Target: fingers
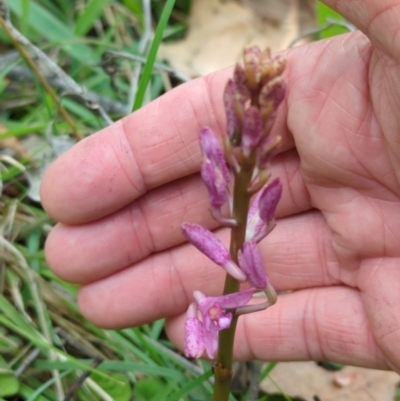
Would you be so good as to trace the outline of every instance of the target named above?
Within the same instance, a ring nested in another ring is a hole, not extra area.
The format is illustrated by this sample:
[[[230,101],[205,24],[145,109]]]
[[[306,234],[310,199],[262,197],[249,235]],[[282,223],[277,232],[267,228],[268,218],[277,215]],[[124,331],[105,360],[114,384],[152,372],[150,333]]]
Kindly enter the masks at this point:
[[[47,212],[56,220],[69,224],[76,224],[94,220],[110,214],[138,198],[148,190],[180,178],[191,175],[199,170],[201,158],[198,142],[198,131],[205,126],[209,126],[218,133],[224,132],[224,114],[222,98],[224,85],[231,74],[231,70],[225,70],[180,86],[137,112],[79,143],[55,162],[44,177],[41,190],[43,204]],[[284,148],[288,149],[289,134],[282,125],[279,130],[284,137]],[[284,124],[285,119],[281,117],[277,120]]]
[[[152,255],[132,266],[99,281],[86,285],[81,290],[78,299],[82,314],[97,325],[109,328],[126,327],[142,324],[166,316],[172,316],[185,311],[188,305],[193,299],[193,291],[199,290],[209,295],[221,294],[225,273],[222,268],[215,265],[191,245],[185,244],[178,247]],[[339,283],[338,274],[339,266],[331,249],[332,238],[322,216],[316,212],[309,212],[304,214],[281,220],[275,229],[261,244],[260,248],[272,284],[279,290],[288,290],[318,286],[335,285]],[[222,241],[227,242],[229,235],[228,230],[220,230],[218,234]]]
[[[76,226],[58,225],[50,234],[46,243],[46,258],[50,266],[59,276],[68,281],[79,283],[86,283],[100,279],[131,265],[155,252],[159,252],[179,244],[185,241],[181,231],[182,222],[199,223],[211,229],[217,228],[217,224],[209,212],[208,193],[198,174],[178,180],[149,192],[119,211],[96,221]],[[271,169],[272,175],[281,177],[284,189],[282,198],[278,208],[278,217],[283,217],[302,212],[311,208],[310,201],[301,176],[298,156],[295,151],[289,151],[279,155]]]
[[[386,53],[399,61],[399,55],[400,41],[397,42],[400,13],[400,0],[382,0],[378,1],[374,0],[324,0],[323,2],[338,12],[347,19],[354,24],[369,37],[373,44],[377,46]]]
[[[400,373],[400,316],[399,312],[400,308],[400,258],[383,258],[366,260],[362,263],[358,281],[358,285],[362,291],[361,295],[366,307],[367,313],[370,320],[370,327],[374,334],[375,339],[380,348],[383,352],[390,367]]]
[[[234,357],[241,360],[256,359],[270,361],[316,360],[314,361],[328,360],[341,363],[381,369],[388,369],[385,359],[370,331],[368,320],[360,294],[357,290],[346,287],[339,287],[309,289],[279,296],[278,301],[274,306],[264,311],[243,316],[239,318],[235,339]],[[169,320],[167,327],[167,332],[172,341],[182,348],[184,337],[184,326],[185,316],[181,315]]]

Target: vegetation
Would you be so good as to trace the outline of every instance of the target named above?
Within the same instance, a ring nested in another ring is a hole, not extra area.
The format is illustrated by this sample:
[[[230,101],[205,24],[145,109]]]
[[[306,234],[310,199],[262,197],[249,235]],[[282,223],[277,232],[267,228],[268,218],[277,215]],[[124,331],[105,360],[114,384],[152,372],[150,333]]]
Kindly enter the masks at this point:
[[[76,141],[93,133],[162,94],[169,87],[176,85],[183,79],[166,65],[156,61],[157,49],[162,40],[172,41],[185,35],[187,18],[192,0],[75,0],[9,0],[0,2],[2,10],[0,37],[0,160],[1,180],[0,195],[0,399],[39,401],[67,400],[142,401],[205,400],[211,397],[212,385],[211,370],[208,362],[188,361],[165,338],[162,319],[150,325],[118,331],[102,330],[87,322],[80,314],[75,301],[77,287],[59,280],[46,266],[43,247],[46,236],[53,223],[40,206],[38,192],[41,177],[47,165]],[[265,378],[275,365],[271,362],[261,374]],[[240,394],[237,399],[246,400],[246,394]]]

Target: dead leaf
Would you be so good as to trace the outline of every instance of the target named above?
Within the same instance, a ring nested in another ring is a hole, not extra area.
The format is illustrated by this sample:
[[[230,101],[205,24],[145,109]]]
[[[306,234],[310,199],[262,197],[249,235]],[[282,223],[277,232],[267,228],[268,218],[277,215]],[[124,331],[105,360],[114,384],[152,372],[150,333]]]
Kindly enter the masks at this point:
[[[285,363],[279,363],[270,374],[270,376],[261,383],[261,389],[268,393],[277,393],[281,390],[290,396],[303,398],[307,401],[313,401],[316,394],[321,401],[393,401],[395,398],[396,386],[400,381],[400,376],[393,372],[368,369],[348,366],[344,368],[339,372],[328,371],[318,366],[313,362],[289,362]],[[346,385],[338,385],[338,377],[345,380],[341,382]]]
[[[160,50],[160,56],[168,61],[174,69],[191,77],[205,75],[233,64],[240,60],[242,49],[247,45],[257,45],[263,48],[269,47],[274,51],[286,49],[293,39],[306,29],[315,26],[315,0],[243,0],[239,1],[229,0],[196,0],[193,4],[192,12],[189,22],[189,33],[184,40],[171,44],[164,44]]]
[[[2,124],[0,124],[0,149],[4,149],[8,151],[9,151],[10,155],[14,157],[23,158],[28,158],[29,154],[25,148],[18,139],[19,138],[14,137],[6,138],[7,139],[2,139],[2,134],[6,134],[8,132],[8,128]]]

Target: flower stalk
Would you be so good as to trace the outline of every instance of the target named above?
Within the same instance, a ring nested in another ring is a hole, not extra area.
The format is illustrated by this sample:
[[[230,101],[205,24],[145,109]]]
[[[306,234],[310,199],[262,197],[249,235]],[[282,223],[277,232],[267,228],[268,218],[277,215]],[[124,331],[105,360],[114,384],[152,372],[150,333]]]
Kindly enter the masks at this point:
[[[220,142],[210,128],[203,128],[200,133],[200,145],[203,156],[201,175],[208,190],[212,215],[223,225],[231,228],[230,250],[208,230],[198,225],[183,223],[183,233],[192,244],[227,273],[222,296],[210,297],[196,290],[194,294],[195,301],[190,305],[187,315],[185,353],[189,357],[199,357],[206,352],[209,358],[216,360],[214,367],[215,381],[213,401],[228,401],[231,383],[234,337],[239,315],[263,310],[276,303],[276,293],[269,279],[257,244],[274,229],[276,208],[282,193],[282,186],[278,177],[270,182],[269,166],[281,140],[279,136],[272,137],[271,130],[278,108],[285,95],[285,82],[281,76],[286,62],[279,57],[272,58],[269,49],[262,52],[256,47],[247,47],[243,54],[244,66],[237,64],[234,71],[234,76],[226,85],[223,98],[227,122],[227,136]],[[264,291],[267,300],[257,304],[247,305],[256,291]],[[229,216],[223,216],[222,208],[229,204]],[[242,282],[247,282],[251,288],[246,290],[240,288]]]

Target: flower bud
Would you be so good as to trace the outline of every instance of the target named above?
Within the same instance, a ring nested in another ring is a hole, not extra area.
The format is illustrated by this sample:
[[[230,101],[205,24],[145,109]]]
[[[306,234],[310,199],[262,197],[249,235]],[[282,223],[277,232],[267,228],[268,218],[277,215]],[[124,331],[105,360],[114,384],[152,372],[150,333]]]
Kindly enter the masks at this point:
[[[201,176],[203,181],[208,189],[210,202],[212,209],[220,210],[223,205],[227,202],[228,198],[228,193],[227,184],[223,176],[221,171],[208,159],[204,158],[201,169]]]
[[[270,49],[265,49],[260,55],[261,84],[264,84],[269,81],[282,74],[285,68],[286,64],[286,59],[279,56],[275,56],[274,58],[271,58],[271,54]]]
[[[236,87],[237,92],[242,102],[243,103],[249,99],[250,99],[250,92],[248,87],[246,73],[244,69],[240,64],[236,64],[234,71],[234,75],[233,79]]]
[[[260,217],[264,222],[268,226],[275,221],[275,215],[277,206],[282,194],[282,186],[281,182],[279,178],[275,178],[268,186],[263,189],[260,196],[259,205],[259,209]]]
[[[233,80],[230,79],[227,83],[225,87],[223,99],[224,101],[225,110],[227,125],[227,134],[231,141],[240,134],[240,129],[235,107],[236,85]]]
[[[265,270],[263,261],[261,255],[257,246],[254,241],[249,241],[244,243],[243,247],[243,251],[239,251],[238,256],[239,264],[242,270],[246,275],[247,279],[255,288],[260,289],[265,289],[268,282],[268,278]]]
[[[254,91],[256,90],[261,79],[261,72],[259,62],[260,51],[259,47],[255,46],[247,47],[243,50],[244,68],[247,80],[247,84],[250,91]]]
[[[282,136],[270,137],[272,136],[267,136],[261,140],[258,147],[257,152],[257,168],[261,171],[265,170],[270,162],[277,153],[277,152],[282,140]]]
[[[200,147],[202,152],[203,156],[211,161],[214,165],[220,169],[226,182],[229,183],[231,179],[230,173],[225,160],[224,153],[223,149],[214,132],[210,128],[206,127],[200,131],[199,136]]]
[[[240,281],[245,281],[245,275],[240,269],[232,260],[228,250],[224,245],[213,233],[201,226],[196,224],[185,223],[181,225],[183,233],[188,241],[215,263],[225,269],[231,276]]]
[[[276,77],[275,79],[265,84],[262,88],[260,92],[259,98],[260,110],[265,123],[275,111],[276,112],[278,107],[283,100],[285,95],[286,87],[284,80],[280,77]]]
[[[242,140],[241,144],[244,153],[247,157],[250,153],[257,145],[260,140],[263,128],[263,122],[259,110],[255,107],[250,106],[245,112],[243,121]]]

